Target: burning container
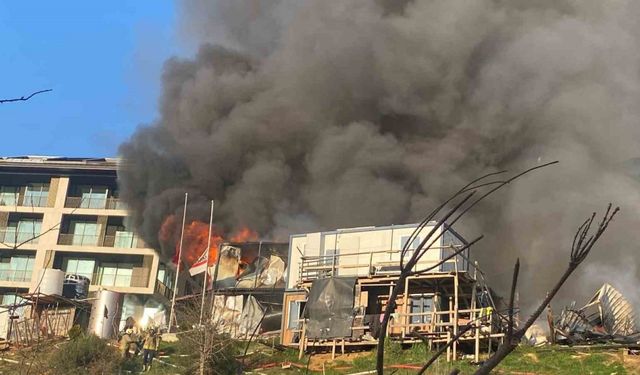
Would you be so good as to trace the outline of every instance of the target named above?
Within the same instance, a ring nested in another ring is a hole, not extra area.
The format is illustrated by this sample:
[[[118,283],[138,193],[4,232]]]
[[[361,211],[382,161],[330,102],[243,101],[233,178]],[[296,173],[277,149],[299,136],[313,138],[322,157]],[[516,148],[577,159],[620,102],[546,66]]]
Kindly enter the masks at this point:
[[[117,337],[120,320],[122,304],[122,297],[121,293],[101,289],[97,292],[95,301],[93,303],[89,323],[89,332],[94,334],[101,338],[109,339]]]

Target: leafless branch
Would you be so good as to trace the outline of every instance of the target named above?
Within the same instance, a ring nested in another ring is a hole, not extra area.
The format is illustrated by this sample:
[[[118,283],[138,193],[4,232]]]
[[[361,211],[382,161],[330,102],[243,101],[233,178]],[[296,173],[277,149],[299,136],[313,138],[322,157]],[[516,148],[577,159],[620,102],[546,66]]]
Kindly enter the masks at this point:
[[[508,323],[507,340],[511,340],[513,336],[514,320],[514,307],[515,291],[517,287],[518,276],[520,267],[520,262],[518,258],[514,267],[513,276],[510,295],[509,303],[508,318]]]
[[[52,89],[45,89],[47,90],[42,90],[34,92],[26,97],[24,96],[18,98],[6,99],[0,99],[0,104],[5,103],[21,101],[26,101],[30,99],[34,96],[43,93],[52,91]]]
[[[506,171],[497,172],[484,175],[467,184],[451,196],[426,216],[414,231],[405,244],[401,252],[400,262],[401,270],[396,284],[390,294],[383,317],[378,341],[376,370],[379,375],[383,375],[384,363],[384,343],[390,317],[396,306],[396,298],[399,294],[407,277],[415,273],[412,269],[422,257],[432,246],[437,241],[442,237],[445,231],[440,231],[439,235],[435,235],[436,231],[451,217],[457,213],[453,220],[447,224],[453,225],[476,205],[491,194],[520,177],[534,170],[558,163],[554,161],[528,169],[506,180],[493,181],[478,183],[490,177],[505,173]],[[446,212],[415,250],[406,265],[403,258],[413,242],[430,221],[438,215],[443,208],[458,199],[458,202]],[[483,187],[492,187],[472,201],[473,196]],[[422,274],[427,270],[421,270]]]
[[[516,348],[527,330],[538,318],[569,277],[586,258],[588,256],[594,245],[604,232],[613,218],[619,210],[617,206],[612,212],[610,203],[599,225],[594,234],[588,237],[591,226],[595,218],[595,213],[580,226],[577,231],[573,241],[568,265],[564,273],[552,289],[524,324],[517,331],[512,331],[513,328],[511,320],[509,330],[513,332],[510,337],[498,349],[475,373],[477,375],[488,374],[508,355]],[[519,266],[517,264],[514,273],[514,285],[517,281],[517,270]],[[512,290],[514,286],[512,283]]]

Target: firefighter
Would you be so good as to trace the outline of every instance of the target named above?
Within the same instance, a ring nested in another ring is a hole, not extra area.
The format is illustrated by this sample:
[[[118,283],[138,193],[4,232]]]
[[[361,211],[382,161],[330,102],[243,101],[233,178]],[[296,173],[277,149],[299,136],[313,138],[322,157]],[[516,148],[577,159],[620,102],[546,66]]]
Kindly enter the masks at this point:
[[[131,346],[134,342],[133,334],[133,330],[131,328],[127,328],[125,331],[124,335],[121,337],[120,342],[120,348],[123,358],[129,358],[130,356],[130,352],[129,350]]]
[[[153,359],[158,349],[161,340],[161,336],[159,332],[152,326],[147,332],[145,338],[143,346],[143,371],[149,371],[151,367]]]

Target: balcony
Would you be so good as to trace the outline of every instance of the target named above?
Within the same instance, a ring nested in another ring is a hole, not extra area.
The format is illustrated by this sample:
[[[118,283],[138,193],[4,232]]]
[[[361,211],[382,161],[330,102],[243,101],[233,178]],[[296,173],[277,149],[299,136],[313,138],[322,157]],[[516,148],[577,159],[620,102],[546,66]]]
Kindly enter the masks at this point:
[[[94,273],[90,274],[80,273],[67,273],[64,275],[80,275],[90,279],[90,285],[106,287],[146,287],[149,279],[148,275],[139,275],[112,273]]]
[[[38,244],[38,237],[36,237],[40,235],[40,231],[38,228],[37,232],[17,231],[16,228],[4,228],[0,228],[0,242],[6,245],[11,246],[29,244]]]
[[[40,195],[22,195],[17,193],[12,195],[0,194],[0,206],[8,206],[39,207],[48,207],[48,194]]]
[[[120,199],[112,197],[104,198],[106,197],[89,197],[91,198],[75,197],[70,196],[66,198],[65,205],[66,208],[78,208],[97,209],[120,210],[124,210],[127,208],[124,204]]]
[[[145,246],[144,242],[131,233],[125,232],[114,235],[106,235],[101,237],[97,235],[90,235],[70,234],[60,233],[58,241],[58,245],[87,246],[112,247],[115,248],[144,248]]]
[[[0,270],[0,281],[19,282],[28,282],[31,280],[31,276],[33,271],[30,269],[25,270]]]

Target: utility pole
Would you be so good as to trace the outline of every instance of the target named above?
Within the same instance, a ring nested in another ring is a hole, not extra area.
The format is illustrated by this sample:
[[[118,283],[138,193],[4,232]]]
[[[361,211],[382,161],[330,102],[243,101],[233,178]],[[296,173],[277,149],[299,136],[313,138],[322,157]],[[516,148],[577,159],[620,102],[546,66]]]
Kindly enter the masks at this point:
[[[171,330],[175,317],[175,306],[176,294],[178,287],[178,283],[181,261],[182,248],[183,244],[185,223],[186,221],[186,217],[188,198],[188,193],[185,193],[185,199],[184,204],[182,224],[181,231],[180,242],[178,250],[178,256],[176,272],[175,279],[173,287],[173,293],[170,312],[169,323],[169,333]]]

